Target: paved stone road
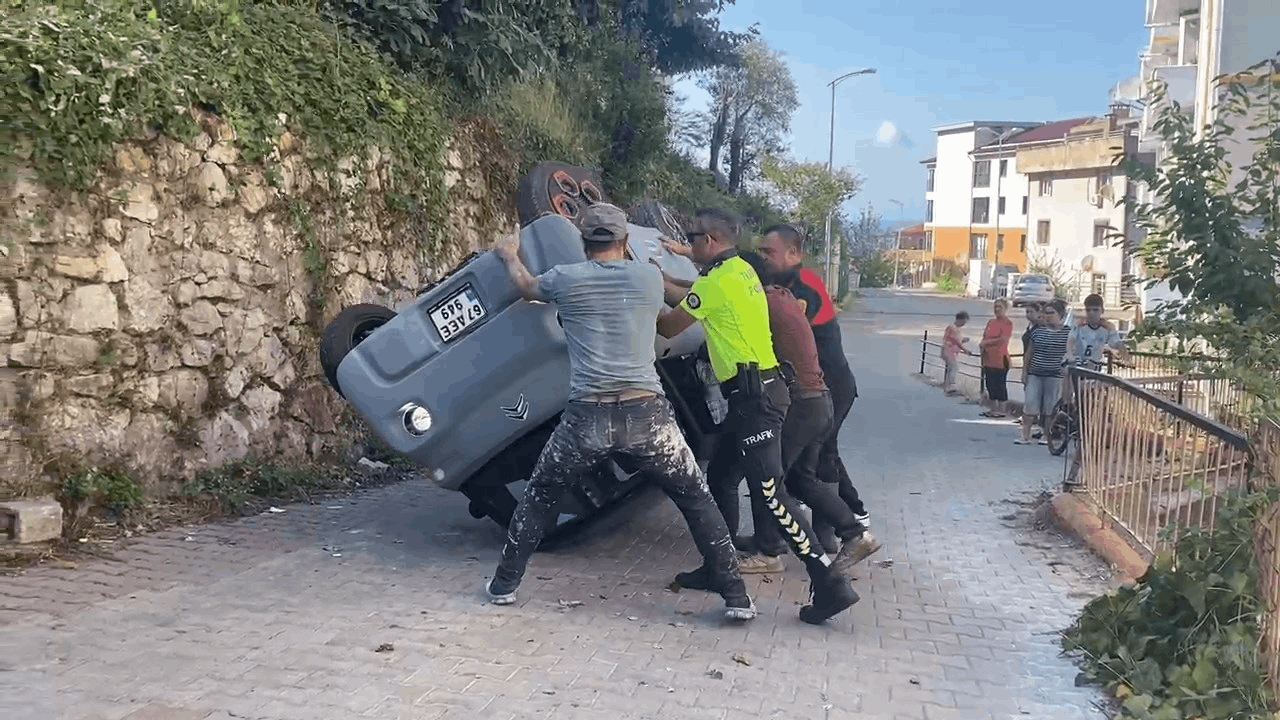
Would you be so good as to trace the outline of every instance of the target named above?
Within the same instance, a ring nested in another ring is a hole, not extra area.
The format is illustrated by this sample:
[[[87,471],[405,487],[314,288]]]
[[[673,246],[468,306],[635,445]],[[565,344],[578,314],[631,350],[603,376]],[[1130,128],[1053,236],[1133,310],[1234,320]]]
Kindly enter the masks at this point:
[[[854,361],[862,394],[841,439],[885,548],[857,573],[862,602],[823,627],[805,626],[795,615],[806,598],[804,573],[793,557],[779,580],[750,579],[762,616],[744,627],[722,623],[716,596],[665,589],[675,572],[698,565],[697,555],[671,505],[655,492],[645,493],[553,552],[536,555],[517,606],[501,608],[485,604],[481,592],[501,545],[498,527],[469,518],[463,498],[418,480],[367,492],[351,499],[149,536],[121,550],[114,559],[67,570],[44,568],[0,581],[0,717],[89,719],[590,718],[966,718],[1101,718],[1096,690],[1075,687],[1076,668],[1058,652],[1056,634],[1090,595],[1106,587],[1105,568],[1069,541],[1031,528],[1026,506],[1060,477],[1060,465],[1041,448],[1013,446],[1014,425],[978,421],[976,407],[957,403],[908,376],[916,346],[876,309],[912,303],[912,298],[877,296],[846,318],[846,347]],[[929,300],[925,312],[955,312]]]

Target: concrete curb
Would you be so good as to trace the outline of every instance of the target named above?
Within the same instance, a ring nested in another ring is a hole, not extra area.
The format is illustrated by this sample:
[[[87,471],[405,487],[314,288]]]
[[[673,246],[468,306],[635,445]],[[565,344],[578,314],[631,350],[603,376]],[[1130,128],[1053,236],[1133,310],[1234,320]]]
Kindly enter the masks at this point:
[[[1131,585],[1146,572],[1149,563],[1122,538],[1117,534],[1092,506],[1079,496],[1071,493],[1059,493],[1051,501],[1052,514],[1058,522],[1081,538],[1087,547],[1106,562],[1117,575],[1117,580],[1122,584]]]

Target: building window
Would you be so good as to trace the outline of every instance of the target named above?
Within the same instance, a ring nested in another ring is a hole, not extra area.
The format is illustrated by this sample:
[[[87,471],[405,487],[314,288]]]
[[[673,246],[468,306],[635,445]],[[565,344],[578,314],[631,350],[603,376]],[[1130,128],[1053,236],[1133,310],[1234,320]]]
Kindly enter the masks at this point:
[[[1091,293],[1093,293],[1105,296],[1106,290],[1106,273],[1093,273],[1091,280]]]
[[[976,161],[974,165],[973,182],[973,187],[978,188],[985,188],[990,186],[990,161],[988,160]]]
[[[990,198],[982,197],[984,198],[973,198],[972,203],[971,222],[976,223],[984,224],[989,222],[989,212]]]
[[[934,200],[927,200],[926,205],[925,222],[932,222],[934,213]],[[932,177],[932,170],[931,175]]]
[[[999,176],[1003,178],[1003,177],[1007,177],[1008,159],[1001,159],[999,162]]]
[[[1037,243],[1041,245],[1048,245],[1050,241],[1050,220],[1039,220],[1037,224]]]
[[[998,234],[996,248],[997,252],[1004,251],[1005,247],[1005,234]]]
[[[1006,197],[998,197],[998,214],[1003,215],[1006,213]]]
[[[979,259],[985,259],[987,255],[988,234],[971,234],[970,247],[970,258]]]
[[[1026,236],[1024,235],[1020,237],[1020,244],[1019,251],[1025,254],[1026,250]]]
[[[929,251],[933,251],[933,231],[926,231],[925,236],[925,250]]]
[[[1023,196],[1021,204],[1021,214],[1025,216],[1028,212],[1029,197]]]
[[[1099,189],[1109,186],[1111,183],[1111,174],[1110,170],[1104,170],[1099,171],[1097,181]]]
[[[927,174],[926,191],[930,192],[934,191],[935,169],[933,168],[927,168]]]
[[[1052,178],[1044,178],[1039,181],[1038,188],[1038,193],[1040,197],[1048,196],[1052,196],[1053,188],[1053,183]]]
[[[1106,247],[1107,243],[1107,238],[1109,227],[1105,221],[1095,223],[1093,234],[1093,247],[1097,248]]]

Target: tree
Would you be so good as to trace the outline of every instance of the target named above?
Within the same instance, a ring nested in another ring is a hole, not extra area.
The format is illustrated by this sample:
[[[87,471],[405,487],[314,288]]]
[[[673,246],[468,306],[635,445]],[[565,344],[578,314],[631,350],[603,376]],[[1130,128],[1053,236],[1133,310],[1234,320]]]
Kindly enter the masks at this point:
[[[619,37],[637,41],[656,70],[669,75],[702,71],[712,67],[735,63],[737,49],[757,33],[754,26],[746,33],[734,33],[721,30],[716,15],[735,0],[616,0]],[[576,0],[578,6],[588,12],[599,13],[600,0]]]
[[[730,193],[740,193],[762,156],[783,152],[791,116],[799,105],[798,90],[789,68],[780,53],[771,49],[763,40],[755,39],[743,46],[737,64],[719,67],[702,75],[697,82],[711,95],[711,105],[704,119],[708,127],[709,169],[718,174],[727,168],[726,187]],[[727,145],[728,156],[722,157]]]
[[[834,213],[838,216],[833,219],[833,229],[838,227],[839,209],[843,203],[854,196],[862,188],[862,180],[845,168],[835,168],[834,172],[828,172],[824,164],[801,162],[769,155],[763,159],[761,166],[763,177],[772,184],[792,221],[808,230],[808,235],[821,234],[828,215]]]
[[[1148,287],[1164,281],[1182,297],[1164,303],[1143,319],[1136,331],[1139,338],[1161,338],[1192,346],[1206,345],[1227,360],[1213,370],[1232,378],[1263,400],[1262,411],[1273,416],[1280,413],[1280,242],[1280,93],[1273,81],[1280,69],[1280,54],[1220,84],[1224,96],[1217,119],[1198,140],[1191,117],[1167,97],[1167,87],[1158,86],[1152,104],[1162,108],[1154,125],[1168,150],[1158,166],[1145,165],[1136,155],[1124,158],[1122,164],[1132,177],[1148,186],[1155,200],[1135,203],[1136,225],[1147,234],[1137,251],[1149,274]],[[1242,142],[1254,152],[1244,167],[1234,168],[1227,150],[1242,139],[1233,137],[1241,128],[1250,134]]]

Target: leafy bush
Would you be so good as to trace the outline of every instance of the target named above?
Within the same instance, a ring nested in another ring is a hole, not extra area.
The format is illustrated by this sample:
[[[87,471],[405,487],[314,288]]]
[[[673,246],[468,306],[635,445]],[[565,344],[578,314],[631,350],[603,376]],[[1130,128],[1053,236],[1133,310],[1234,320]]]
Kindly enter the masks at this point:
[[[965,292],[965,279],[954,271],[946,270],[936,275],[937,289],[941,292],[952,294],[961,294]]]
[[[92,507],[96,506],[105,507],[118,517],[124,517],[130,512],[141,508],[144,498],[143,488],[125,472],[119,469],[105,469],[94,467],[82,472],[71,474],[64,479],[62,487],[62,496],[71,503],[75,511],[84,506]],[[79,514],[73,511],[72,515]]]
[[[1262,604],[1256,594],[1257,570],[1254,554],[1253,523],[1262,511],[1280,497],[1280,487],[1250,494],[1236,492],[1220,497],[1213,534],[1191,527],[1179,529],[1175,553],[1158,557],[1134,587],[1125,587],[1090,602],[1063,640],[1066,651],[1081,651],[1087,674],[1116,693],[1125,716],[1147,720],[1179,720],[1183,718],[1267,718],[1269,697],[1257,657],[1258,627]]]
[[[880,251],[875,251],[865,255],[857,261],[860,274],[860,283],[861,287],[882,288],[892,285],[894,281],[894,263]]]

